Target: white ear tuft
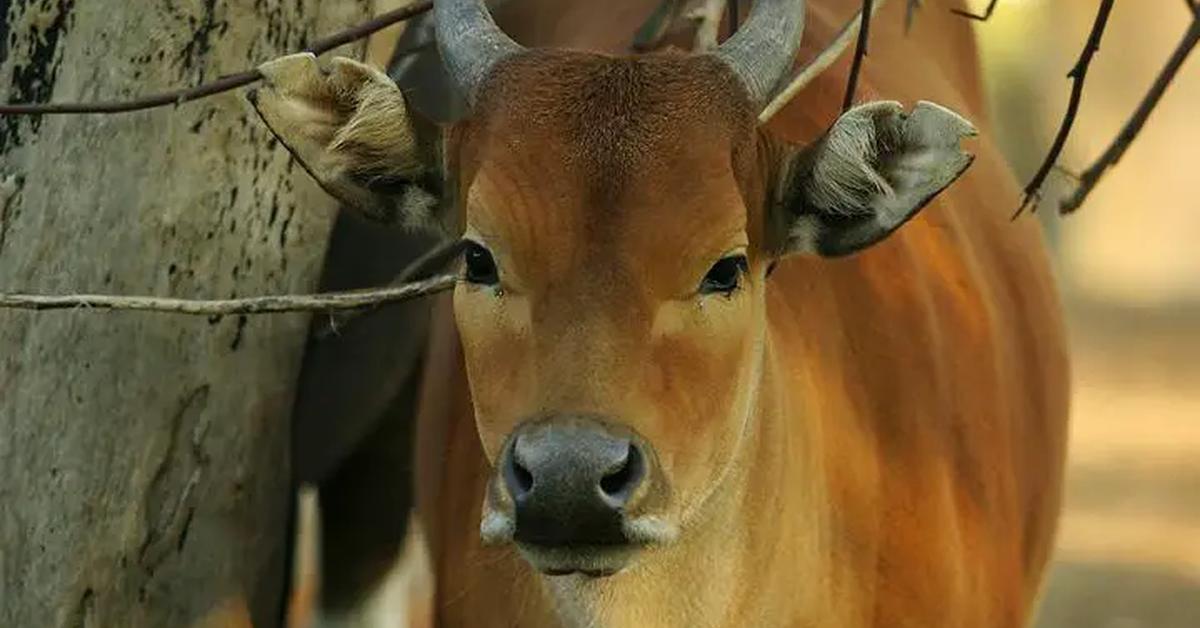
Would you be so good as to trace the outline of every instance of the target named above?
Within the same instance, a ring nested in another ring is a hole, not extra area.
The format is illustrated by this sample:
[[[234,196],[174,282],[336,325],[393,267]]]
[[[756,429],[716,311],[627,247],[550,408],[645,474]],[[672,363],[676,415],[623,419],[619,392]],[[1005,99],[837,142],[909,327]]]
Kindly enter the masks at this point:
[[[399,88],[383,71],[351,59],[335,57],[324,71],[311,53],[297,53],[266,62],[258,67],[265,79],[262,87],[247,94],[249,101],[270,130],[322,187],[347,205],[378,221],[416,226],[429,226],[438,202],[440,183],[437,137],[426,137],[423,145]]]
[[[881,101],[859,105],[843,114],[820,141],[795,155],[785,175],[780,195],[789,227],[784,248],[790,252],[814,250],[827,255],[838,255],[856,251],[882,239],[918,212],[931,199],[963,173],[974,158],[960,148],[961,139],[978,134],[973,124],[941,105],[921,101],[907,114],[899,102]]]

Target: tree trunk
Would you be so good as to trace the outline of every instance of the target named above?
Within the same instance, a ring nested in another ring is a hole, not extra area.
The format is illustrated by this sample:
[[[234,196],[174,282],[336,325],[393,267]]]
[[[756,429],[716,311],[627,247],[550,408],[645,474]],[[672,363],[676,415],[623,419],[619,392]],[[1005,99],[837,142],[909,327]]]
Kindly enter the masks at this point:
[[[229,601],[246,605],[257,627],[275,625],[282,607],[289,502],[288,423],[308,321],[304,315],[204,318],[142,313],[0,311],[0,626],[188,626]],[[235,92],[180,106],[133,114],[0,118],[0,290],[51,293],[92,292],[208,297],[308,291],[316,286],[335,204],[311,183]],[[0,0],[0,99],[11,102],[118,99],[219,77],[290,51],[367,16],[369,2],[304,0],[170,0],[131,2],[100,0]]]

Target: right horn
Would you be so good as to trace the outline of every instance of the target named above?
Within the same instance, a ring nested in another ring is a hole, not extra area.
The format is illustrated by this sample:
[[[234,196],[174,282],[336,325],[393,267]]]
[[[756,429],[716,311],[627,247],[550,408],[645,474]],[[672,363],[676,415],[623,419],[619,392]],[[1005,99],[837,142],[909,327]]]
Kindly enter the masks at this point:
[[[508,37],[495,23],[483,0],[434,0],[434,16],[437,42],[449,75],[461,89],[468,103],[473,106],[479,89],[494,65],[499,61],[523,50],[521,46]]]
[[[727,63],[742,82],[757,105],[762,106],[769,101],[777,84],[786,76],[791,68],[800,45],[805,22],[806,0],[756,0],[750,14],[742,27],[718,47],[714,54]]]

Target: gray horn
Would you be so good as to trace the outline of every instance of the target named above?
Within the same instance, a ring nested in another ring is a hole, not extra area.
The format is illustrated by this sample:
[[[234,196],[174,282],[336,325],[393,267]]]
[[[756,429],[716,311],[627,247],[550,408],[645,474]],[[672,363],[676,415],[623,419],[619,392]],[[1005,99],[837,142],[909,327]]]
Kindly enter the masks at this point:
[[[469,103],[474,106],[478,90],[492,68],[499,61],[521,51],[522,47],[511,39],[496,25],[483,0],[434,0],[434,16],[439,49],[448,73],[454,80]]]
[[[727,63],[744,84],[756,104],[763,105],[769,101],[778,83],[789,73],[800,45],[805,22],[806,0],[756,0],[750,14],[741,28],[718,47],[714,54]]]

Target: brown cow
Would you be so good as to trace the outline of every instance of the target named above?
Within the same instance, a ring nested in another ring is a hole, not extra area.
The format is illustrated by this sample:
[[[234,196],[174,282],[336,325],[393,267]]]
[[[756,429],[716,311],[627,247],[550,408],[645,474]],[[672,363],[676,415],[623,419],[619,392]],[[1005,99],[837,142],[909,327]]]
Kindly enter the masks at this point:
[[[297,55],[263,66],[269,84],[253,99],[263,119],[329,191],[374,219],[417,225],[442,221],[469,241],[453,307],[462,360],[445,352],[459,343],[437,319],[421,417],[426,471],[417,486],[437,576],[436,621],[443,626],[876,626],[1016,627],[1025,625],[1035,603],[1057,518],[1067,415],[1066,363],[1057,301],[1037,226],[1006,219],[1017,189],[990,141],[978,142],[971,176],[938,197],[973,161],[958,145],[975,128],[952,110],[982,118],[974,48],[964,25],[932,16],[941,36],[903,39],[897,16],[881,15],[864,88],[896,98],[934,98],[945,105],[872,102],[852,108],[829,126],[839,90],[819,81],[766,130],[756,116],[792,63],[804,24],[803,0],[760,0],[741,29],[712,54],[624,56],[521,48],[499,30],[477,0],[438,0],[435,7],[441,52],[471,105],[468,119],[437,129],[414,116],[387,75],[345,59],[323,74],[311,56]],[[820,28],[830,31],[829,11],[813,11]]]

